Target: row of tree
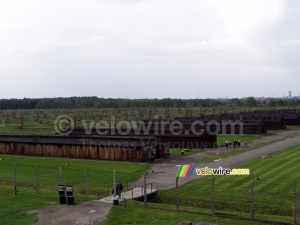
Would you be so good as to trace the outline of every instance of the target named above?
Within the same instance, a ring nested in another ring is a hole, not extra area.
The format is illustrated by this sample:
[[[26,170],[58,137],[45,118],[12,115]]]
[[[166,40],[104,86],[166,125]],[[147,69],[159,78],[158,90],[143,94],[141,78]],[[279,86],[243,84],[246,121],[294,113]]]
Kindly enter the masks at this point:
[[[19,99],[0,99],[0,110],[11,109],[50,109],[73,108],[104,108],[102,107],[111,108],[117,106],[124,108],[129,108],[166,107],[170,108],[177,107],[209,107],[230,106],[241,107],[270,106],[272,107],[277,106],[300,106],[300,99],[271,99],[262,102],[253,97],[249,97],[245,99],[236,99],[238,98],[230,99],[173,99],[169,98],[161,99],[115,99],[109,98],[107,99],[95,97],[71,97],[67,98],[47,98],[33,99],[29,98]]]

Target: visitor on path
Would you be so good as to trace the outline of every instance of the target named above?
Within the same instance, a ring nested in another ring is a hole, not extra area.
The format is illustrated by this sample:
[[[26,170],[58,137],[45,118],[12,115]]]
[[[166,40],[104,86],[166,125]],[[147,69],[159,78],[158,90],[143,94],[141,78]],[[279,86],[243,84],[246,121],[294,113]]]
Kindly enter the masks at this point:
[[[121,199],[121,193],[123,189],[123,187],[121,183],[119,181],[116,188],[116,193]]]
[[[229,143],[227,139],[225,143],[226,144],[226,148],[228,148],[228,143]]]

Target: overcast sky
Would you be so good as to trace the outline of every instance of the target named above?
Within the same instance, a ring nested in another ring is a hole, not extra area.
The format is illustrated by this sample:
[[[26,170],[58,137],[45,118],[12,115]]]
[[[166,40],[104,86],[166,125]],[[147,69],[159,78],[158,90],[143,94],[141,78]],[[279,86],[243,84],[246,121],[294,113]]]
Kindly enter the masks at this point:
[[[25,98],[84,96],[95,96],[107,98],[225,98],[254,96],[259,97],[281,97],[291,91],[299,97],[300,65],[300,0],[142,0],[0,0],[0,69],[1,85],[0,98]]]

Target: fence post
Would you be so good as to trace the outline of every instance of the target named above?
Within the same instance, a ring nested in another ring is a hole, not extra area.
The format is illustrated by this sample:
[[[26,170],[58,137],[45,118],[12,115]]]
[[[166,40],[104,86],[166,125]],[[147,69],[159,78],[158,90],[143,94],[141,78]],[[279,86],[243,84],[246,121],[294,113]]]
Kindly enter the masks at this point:
[[[132,190],[132,200],[133,198],[133,188]]]
[[[113,175],[113,186],[114,194],[114,198],[116,195],[116,174],[117,170],[114,170]]]
[[[37,165],[36,168],[36,193],[39,194],[39,165]]]
[[[126,208],[126,198],[123,199],[124,208]]]
[[[296,193],[296,181],[294,185],[293,196],[293,225],[297,225],[297,208]]]
[[[16,173],[16,169],[17,163],[14,163],[13,168],[13,174],[14,188],[14,194],[15,196],[17,192],[17,188]]]
[[[127,192],[129,189],[128,180],[127,183]]]
[[[215,178],[213,178],[212,183],[212,203],[211,208],[212,206],[212,216],[215,216],[215,185],[214,187],[215,182]]]
[[[86,195],[86,201],[90,200],[89,199],[89,194],[88,179],[88,168],[86,168],[85,171],[85,181]]]
[[[63,184],[63,178],[62,174],[63,166],[61,166],[60,169],[60,174],[59,172],[60,180],[60,184]]]
[[[251,186],[251,193],[250,208],[250,218],[253,222],[254,218],[254,181],[252,181]]]
[[[144,175],[144,205],[145,209],[147,206],[147,187],[146,180],[148,173],[147,171]]]
[[[180,177],[176,177],[176,211],[179,211],[179,198],[178,183],[178,178]]]

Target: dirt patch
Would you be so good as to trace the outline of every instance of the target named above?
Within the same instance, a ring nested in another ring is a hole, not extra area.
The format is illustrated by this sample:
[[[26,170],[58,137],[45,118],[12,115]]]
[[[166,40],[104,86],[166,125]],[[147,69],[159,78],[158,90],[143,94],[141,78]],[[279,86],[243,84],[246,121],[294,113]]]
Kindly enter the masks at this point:
[[[38,218],[38,222],[35,223],[35,225],[83,225],[97,225],[101,222],[105,220],[113,204],[102,203],[94,201],[89,201],[76,205],[72,206],[64,205],[56,205],[40,210],[32,210],[27,213],[31,215],[36,215]]]

